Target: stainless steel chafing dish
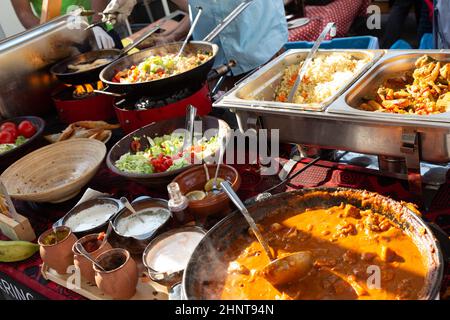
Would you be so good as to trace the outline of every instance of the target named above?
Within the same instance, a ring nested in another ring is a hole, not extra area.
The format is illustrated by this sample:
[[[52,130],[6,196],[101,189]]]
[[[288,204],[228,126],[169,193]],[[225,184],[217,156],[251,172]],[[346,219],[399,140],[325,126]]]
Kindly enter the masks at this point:
[[[259,100],[243,100],[242,92],[264,92],[268,90],[264,82],[271,82],[270,74],[276,78],[284,59],[291,54],[291,50],[279,57],[244,80],[213,105],[218,108],[226,108],[236,113],[239,126],[242,131],[259,128],[270,129],[279,129],[280,141],[330,149],[344,150],[387,157],[402,158],[406,164],[407,173],[382,172],[382,174],[392,175],[409,180],[412,191],[421,193],[420,160],[438,164],[450,162],[450,124],[448,112],[442,115],[437,115],[431,120],[426,116],[405,116],[362,111],[352,107],[357,106],[361,95],[377,84],[378,76],[384,76],[389,73],[407,70],[417,57],[426,53],[443,60],[450,60],[450,51],[410,51],[386,51],[386,52],[364,75],[332,102],[324,112],[313,112],[300,108],[285,108],[284,104]]]
[[[382,118],[387,120],[396,119],[400,120],[404,123],[410,123],[414,125],[419,125],[424,122],[446,122],[450,124],[450,108],[444,113],[428,115],[417,115],[397,114],[359,110],[358,108],[362,102],[362,97],[369,96],[373,96],[379,86],[387,79],[397,75],[402,75],[415,68],[414,64],[417,59],[426,54],[439,61],[450,62],[450,51],[447,53],[432,51],[401,52],[391,50],[384,55],[383,59],[372,68],[356,83],[349,89],[345,95],[340,96],[336,102],[327,111],[333,113],[355,115],[373,118],[373,117]]]
[[[367,61],[361,69],[356,72],[354,78],[342,84],[341,88],[337,92],[321,103],[315,104],[306,104],[286,103],[274,101],[276,91],[282,80],[285,69],[292,65],[299,65],[301,61],[305,60],[309,50],[303,49],[297,50],[289,50],[254,74],[241,82],[237,89],[227,95],[224,99],[224,101],[237,104],[248,105],[255,105],[265,107],[289,110],[300,110],[323,111],[351,85],[354,81],[368,70],[383,54],[383,50],[372,50],[368,51],[356,50],[322,50],[318,51],[317,56],[340,52],[350,53],[355,59]]]

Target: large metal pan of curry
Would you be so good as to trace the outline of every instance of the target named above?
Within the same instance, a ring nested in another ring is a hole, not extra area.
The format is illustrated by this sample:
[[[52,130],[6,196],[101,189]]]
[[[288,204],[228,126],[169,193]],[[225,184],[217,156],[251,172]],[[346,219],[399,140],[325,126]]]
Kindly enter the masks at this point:
[[[279,257],[297,251],[309,251],[313,254],[314,266],[306,277],[280,286],[273,286],[259,272],[269,261],[262,248],[248,227],[242,215],[237,212],[229,215],[210,230],[195,250],[184,274],[183,283],[184,296],[188,299],[234,299],[238,300],[253,299],[401,299],[438,299],[444,264],[442,251],[436,238],[412,205],[398,202],[386,197],[366,191],[339,188],[307,189],[277,195],[248,207],[250,214],[254,217],[275,255]]]

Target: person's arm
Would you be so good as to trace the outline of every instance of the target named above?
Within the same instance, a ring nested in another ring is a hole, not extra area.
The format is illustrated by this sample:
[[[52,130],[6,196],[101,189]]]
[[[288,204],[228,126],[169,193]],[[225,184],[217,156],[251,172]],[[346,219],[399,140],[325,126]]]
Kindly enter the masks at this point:
[[[40,24],[40,19],[34,15],[31,5],[29,0],[11,0],[12,5],[19,20],[26,29],[29,29],[34,27]]]
[[[92,0],[91,3],[92,10],[95,12],[103,12],[107,6],[109,1],[110,0]],[[94,15],[92,19],[93,21],[93,23],[99,22],[102,18],[102,16],[100,15]]]
[[[184,38],[187,34],[189,30],[190,26],[190,20],[187,14],[179,23],[177,27],[171,30],[166,31],[158,35],[155,35],[153,38],[155,42],[155,45],[165,44],[168,43],[178,41]]]

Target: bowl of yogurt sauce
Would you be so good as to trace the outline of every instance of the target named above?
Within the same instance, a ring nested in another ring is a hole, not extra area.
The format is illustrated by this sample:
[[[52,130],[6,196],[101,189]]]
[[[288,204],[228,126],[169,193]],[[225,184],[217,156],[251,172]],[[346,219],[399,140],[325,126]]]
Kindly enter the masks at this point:
[[[189,226],[168,231],[159,235],[150,242],[143,254],[143,264],[147,269],[149,277],[154,281],[170,287],[182,280],[184,270],[187,266],[193,252],[206,233],[206,231],[199,227]]]
[[[114,219],[113,224],[114,231],[119,238],[118,240],[121,246],[124,247],[134,254],[141,254],[152,238],[156,235],[158,231],[166,225],[170,219],[172,215],[168,208],[168,204],[166,200],[147,197],[141,197],[131,203],[136,213],[132,212],[126,208],[123,208]]]
[[[93,233],[105,227],[109,221],[124,207],[118,200],[105,197],[98,198],[86,201],[76,206],[63,217],[61,221],[61,225],[68,227],[76,234],[84,234]]]

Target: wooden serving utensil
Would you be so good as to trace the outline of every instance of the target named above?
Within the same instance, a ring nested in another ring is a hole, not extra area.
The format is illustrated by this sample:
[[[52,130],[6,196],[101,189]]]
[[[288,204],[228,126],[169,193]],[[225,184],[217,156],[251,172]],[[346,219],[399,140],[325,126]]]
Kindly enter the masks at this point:
[[[271,262],[261,270],[261,275],[274,285],[281,285],[305,277],[309,272],[313,266],[313,260],[312,253],[308,251],[295,252],[279,258],[275,258],[272,253],[268,244],[258,229],[254,220],[249,213],[247,209],[228,182],[224,180],[221,184],[222,189],[241,212],[261,245],[266,253],[270,261]]]

